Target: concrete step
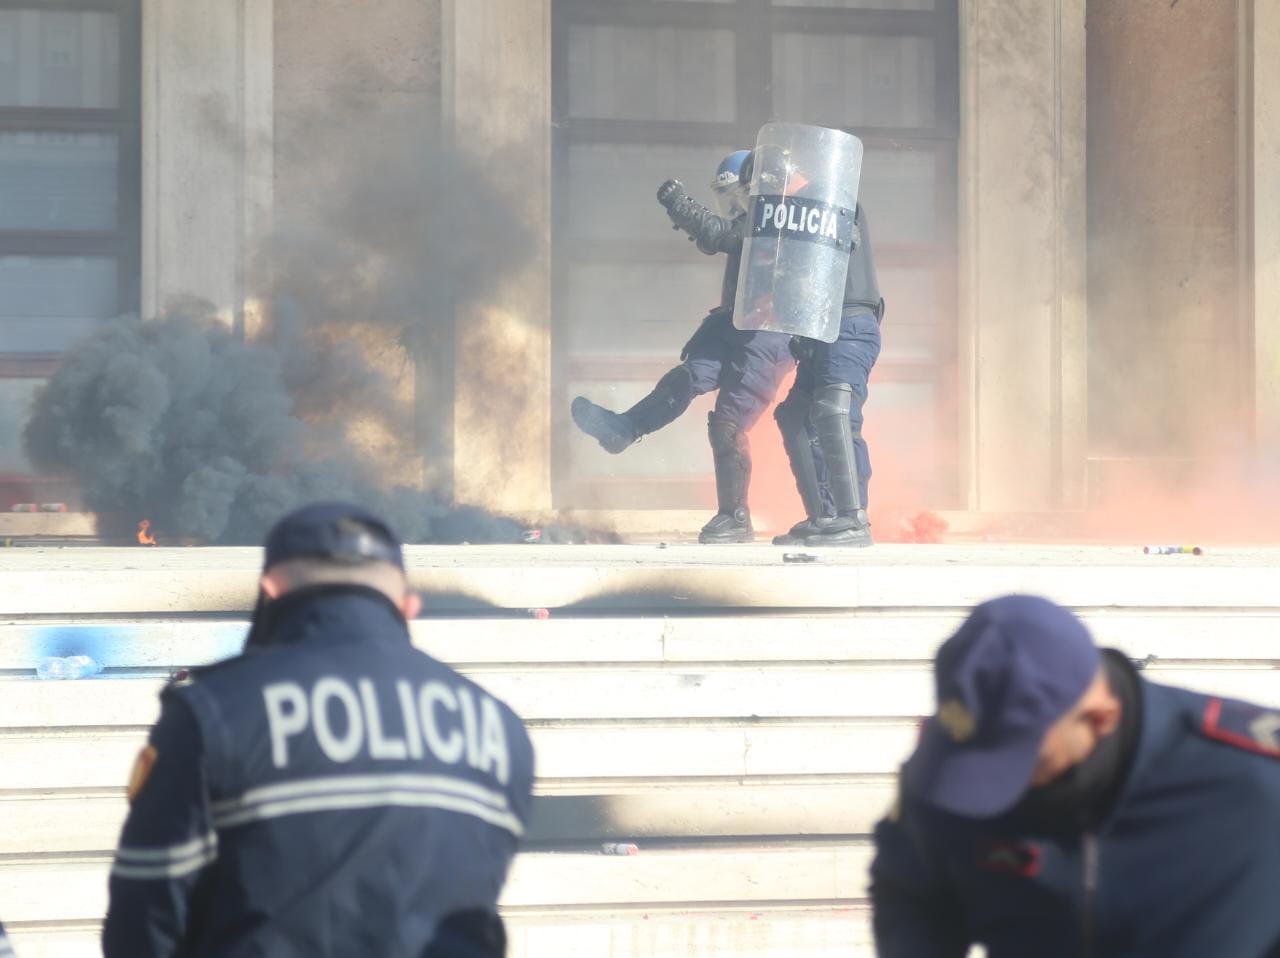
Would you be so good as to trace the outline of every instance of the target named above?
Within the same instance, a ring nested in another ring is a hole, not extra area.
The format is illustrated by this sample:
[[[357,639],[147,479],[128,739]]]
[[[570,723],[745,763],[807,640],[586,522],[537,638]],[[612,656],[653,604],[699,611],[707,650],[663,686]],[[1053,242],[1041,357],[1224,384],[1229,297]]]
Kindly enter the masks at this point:
[[[754,905],[749,907],[712,909],[693,907],[669,909],[647,905],[631,910],[583,909],[504,909],[511,958],[562,958],[566,956],[629,956],[633,958],[693,958],[697,956],[730,956],[734,958],[824,958],[835,954],[845,958],[874,958],[865,908],[823,904],[806,907]],[[9,926],[15,949],[22,958],[98,958],[101,954],[99,925],[86,922],[55,927],[21,924]]]
[[[530,546],[410,547],[406,552],[411,581],[436,613],[541,607],[577,611],[742,608],[965,608],[994,595],[1017,591],[1042,594],[1074,607],[1273,608],[1274,569],[1280,566],[1280,551],[1273,549],[1224,549],[1201,556],[1146,556],[1136,547],[1048,546],[879,545],[869,550],[798,550],[817,557],[813,563],[787,563],[784,550],[765,545],[736,546]],[[0,549],[0,575],[8,586],[0,595],[0,615],[64,615],[246,612],[253,607],[261,553],[256,549],[216,548],[163,549]]]
[[[746,845],[693,843],[646,844],[636,856],[603,855],[598,851],[525,851],[516,860],[501,899],[502,906],[540,909],[653,905],[663,907],[769,905],[787,902],[825,902],[851,906],[865,899],[871,847],[865,840],[755,843]],[[0,901],[4,902],[6,922],[87,922],[100,920],[106,911],[110,854],[44,855],[0,858]]]
[[[897,789],[892,775],[858,781],[818,779],[806,784],[748,780],[740,783],[701,782],[670,786],[652,784],[623,791],[603,786],[579,793],[542,791],[536,796],[532,820],[525,839],[530,847],[579,845],[592,842],[717,838],[866,836],[890,806]],[[34,848],[46,854],[107,853],[116,846],[127,809],[123,788],[94,793],[82,789],[38,794],[0,793],[0,818],[6,825],[0,832],[0,856],[30,854]]]
[[[871,826],[893,799],[896,768],[913,743],[918,718],[933,708],[929,658],[974,601],[1009,590],[1038,591],[1078,607],[1101,641],[1147,663],[1150,678],[1280,704],[1280,602],[1271,594],[1280,551],[1246,550],[1203,556],[1146,557],[1133,550],[886,547],[851,553],[827,550],[813,564],[783,564],[780,551],[765,547],[538,547],[410,549],[413,582],[429,594],[430,616],[413,623],[414,641],[506,699],[529,720],[538,755],[539,782],[527,849],[517,861],[503,904],[516,958],[605,953],[632,958],[870,955],[865,888]],[[258,550],[99,550],[0,550],[0,837],[0,906],[23,956],[93,954],[97,924],[105,907],[105,874],[124,809],[120,786],[157,710],[156,694],[170,670],[235,655],[243,640],[259,559]],[[107,665],[106,676],[81,682],[40,682],[30,676],[41,656],[84,653]],[[634,839],[642,849],[634,859],[600,855],[599,844]],[[551,618],[532,619],[526,609],[544,607]]]
[[[721,724],[628,724],[611,720],[580,724],[537,725],[532,728],[540,786],[561,791],[581,787],[616,788],[629,782],[659,781],[667,786],[683,778],[730,779],[765,776],[841,776],[892,774],[916,738],[916,722],[851,719],[826,721],[728,722]],[[89,726],[57,732],[46,730],[0,733],[0,769],[4,769],[3,790],[40,791],[121,787],[146,736],[145,728],[127,726],[111,729]]]
[[[592,668],[544,667],[511,671],[470,668],[465,672],[530,721],[609,719],[824,718],[862,717],[897,718],[923,716],[933,708],[932,677],[927,665],[858,665],[846,663],[777,667],[717,663],[698,667],[649,669],[632,666]],[[132,726],[149,726],[158,714],[158,695],[164,682],[150,678],[100,678],[71,682],[44,682],[31,678],[0,678],[0,729]],[[1145,671],[1150,678],[1221,695],[1265,702],[1280,702],[1280,672],[1271,661],[1260,661],[1246,665],[1154,665]]]
[[[869,661],[926,661],[963,619],[967,609],[889,608],[810,612],[619,617],[553,615],[545,621],[523,616],[418,619],[411,624],[415,645],[454,666],[528,664]],[[88,654],[109,668],[164,672],[228,658],[241,652],[248,622],[241,618],[160,617],[124,619],[23,617],[0,620],[0,672],[31,672],[40,659],[49,655]],[[1100,643],[1121,648],[1133,657],[1195,661],[1280,660],[1280,603],[1276,609],[1077,609]]]

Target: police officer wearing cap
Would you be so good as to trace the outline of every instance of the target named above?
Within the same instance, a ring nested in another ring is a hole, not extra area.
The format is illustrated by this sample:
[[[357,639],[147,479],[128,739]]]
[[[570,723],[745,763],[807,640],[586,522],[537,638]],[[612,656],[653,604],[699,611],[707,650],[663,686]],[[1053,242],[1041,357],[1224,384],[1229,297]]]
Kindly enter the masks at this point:
[[[1280,712],[1158,684],[1144,678],[1121,653],[1096,648],[1085,626],[1068,611],[1038,597],[1009,596],[979,605],[935,657],[937,713],[925,723],[917,749],[903,768],[899,804],[877,828],[871,888],[878,953],[885,958],[960,958],[979,942],[991,958],[1082,956],[1138,958],[1280,958]]]
[[[193,672],[161,693],[161,715],[136,763],[129,790],[131,805],[110,875],[110,906],[102,938],[107,958],[162,956],[433,956],[501,954],[506,945],[494,908],[530,812],[534,754],[516,713],[472,682],[412,646],[407,623],[419,612],[420,600],[407,587],[400,544],[383,520],[355,506],[330,502],[301,508],[278,523],[267,538],[259,599],[243,655]]]

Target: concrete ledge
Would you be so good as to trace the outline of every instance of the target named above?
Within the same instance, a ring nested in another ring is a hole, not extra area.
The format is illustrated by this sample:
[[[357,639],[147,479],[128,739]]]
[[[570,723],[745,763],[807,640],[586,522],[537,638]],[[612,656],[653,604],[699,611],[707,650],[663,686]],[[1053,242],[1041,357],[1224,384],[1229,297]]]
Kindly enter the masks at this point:
[[[78,537],[89,538],[97,535],[96,516],[90,513],[30,513],[0,512],[0,539],[12,537]]]

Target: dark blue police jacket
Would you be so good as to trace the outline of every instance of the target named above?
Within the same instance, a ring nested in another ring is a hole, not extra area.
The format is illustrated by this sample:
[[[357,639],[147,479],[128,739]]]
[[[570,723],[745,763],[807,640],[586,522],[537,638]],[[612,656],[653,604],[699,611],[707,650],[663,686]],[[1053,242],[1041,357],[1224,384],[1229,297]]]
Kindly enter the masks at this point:
[[[963,958],[971,942],[985,944],[989,958],[1120,958],[1280,958],[1280,712],[1141,681],[1143,705],[1139,743],[1122,792],[1110,814],[1091,832],[1068,830],[1058,836],[1018,833],[1006,819],[974,820],[952,816],[908,798],[876,829],[877,855],[871,870],[877,952],[883,958]]]
[[[0,924],[0,958],[14,958],[14,952],[2,924]]]
[[[390,602],[367,589],[341,588],[299,604],[274,624],[270,644],[192,674],[163,691],[161,714],[131,782],[132,804],[110,876],[110,908],[102,937],[107,958],[162,956],[268,957],[422,956],[443,916],[464,909],[494,909],[532,805],[533,754],[528,735],[516,714],[472,682],[412,646],[406,625]]]

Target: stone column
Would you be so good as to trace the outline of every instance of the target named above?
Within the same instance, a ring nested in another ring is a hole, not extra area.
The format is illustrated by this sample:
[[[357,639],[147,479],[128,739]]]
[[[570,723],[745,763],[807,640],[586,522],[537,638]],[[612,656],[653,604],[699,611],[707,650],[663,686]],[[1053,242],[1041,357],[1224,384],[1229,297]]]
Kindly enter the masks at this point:
[[[272,150],[273,0],[223,0],[197,4],[184,0],[142,0],[142,315],[155,316],[176,300],[190,295],[211,301],[229,322],[241,327],[257,310],[252,298],[255,247],[269,229],[272,200]]]
[[[443,82],[445,125],[460,149],[492,160],[491,169],[498,186],[523,197],[536,249],[517,275],[495,275],[489,301],[458,309],[454,412],[454,494],[459,502],[481,502],[492,508],[523,512],[547,509],[551,504],[550,180],[551,112],[550,0],[444,0]]]
[[[1268,0],[1252,2],[1252,116],[1242,120],[1252,125],[1251,176],[1252,188],[1251,219],[1253,263],[1252,290],[1254,329],[1256,442],[1259,455],[1266,464],[1280,464],[1280,5]]]
[[[961,0],[961,138],[960,153],[961,359],[969,394],[962,396],[968,508],[986,512],[1033,511],[1078,507],[1083,501],[1086,458],[1085,179],[1085,0]]]

